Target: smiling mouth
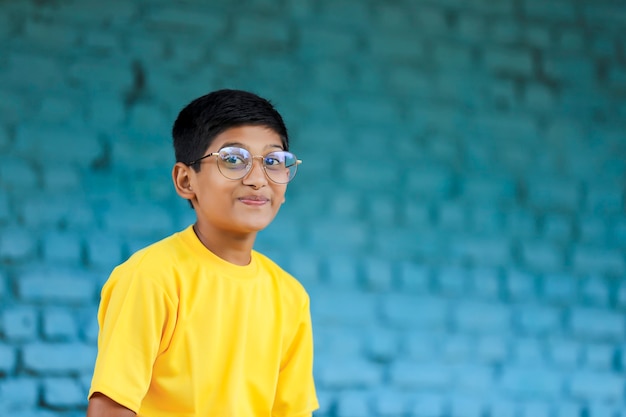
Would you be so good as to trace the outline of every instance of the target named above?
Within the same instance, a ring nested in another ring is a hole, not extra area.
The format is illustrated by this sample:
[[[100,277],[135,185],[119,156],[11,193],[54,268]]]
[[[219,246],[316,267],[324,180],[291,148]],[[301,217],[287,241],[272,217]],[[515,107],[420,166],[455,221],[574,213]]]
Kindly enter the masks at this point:
[[[263,197],[255,196],[245,196],[247,197],[242,197],[238,200],[245,204],[249,205],[258,206],[265,204],[269,202],[269,199]]]

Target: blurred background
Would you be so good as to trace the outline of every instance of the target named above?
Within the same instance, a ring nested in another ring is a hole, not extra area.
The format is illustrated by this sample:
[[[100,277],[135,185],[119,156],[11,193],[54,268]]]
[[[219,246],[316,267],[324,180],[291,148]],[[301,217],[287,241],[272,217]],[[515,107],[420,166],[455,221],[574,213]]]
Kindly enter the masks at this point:
[[[96,347],[98,294],[111,269],[139,248],[191,224],[194,214],[173,190],[169,173],[174,160],[169,130],[179,110],[191,100],[217,88],[245,88],[271,100],[284,117],[292,136],[292,150],[304,161],[277,220],[259,236],[257,247],[303,282],[311,296],[316,343],[315,371],[321,406],[318,417],[626,417],[626,4],[617,0],[210,0],[110,0],[0,0],[0,415],[16,417],[71,417],[84,415]]]

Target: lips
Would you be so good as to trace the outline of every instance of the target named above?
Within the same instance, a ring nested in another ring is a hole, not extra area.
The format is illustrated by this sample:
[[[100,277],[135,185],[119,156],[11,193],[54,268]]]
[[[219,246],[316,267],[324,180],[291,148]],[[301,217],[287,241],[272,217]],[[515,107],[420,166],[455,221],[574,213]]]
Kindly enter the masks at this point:
[[[248,205],[259,206],[269,202],[269,198],[257,195],[248,195],[246,196],[240,197],[239,200],[243,203]]]

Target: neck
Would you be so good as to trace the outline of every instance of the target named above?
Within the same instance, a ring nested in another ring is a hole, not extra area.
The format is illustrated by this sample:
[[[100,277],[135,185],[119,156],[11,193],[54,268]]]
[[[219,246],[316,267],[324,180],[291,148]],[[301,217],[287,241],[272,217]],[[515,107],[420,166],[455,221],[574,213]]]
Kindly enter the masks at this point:
[[[244,266],[249,264],[251,260],[251,254],[254,242],[256,237],[256,233],[241,235],[230,234],[221,230],[219,233],[209,233],[196,223],[193,227],[195,234],[204,246],[217,256],[233,264]]]

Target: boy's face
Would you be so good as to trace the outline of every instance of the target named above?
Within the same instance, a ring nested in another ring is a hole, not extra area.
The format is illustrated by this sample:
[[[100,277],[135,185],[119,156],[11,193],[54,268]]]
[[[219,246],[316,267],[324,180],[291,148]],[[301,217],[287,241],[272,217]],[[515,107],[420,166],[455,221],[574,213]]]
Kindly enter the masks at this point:
[[[267,227],[274,218],[285,199],[286,184],[278,184],[269,180],[264,171],[260,158],[254,158],[252,167],[245,177],[237,180],[228,179],[218,169],[216,156],[203,159],[201,169],[198,173],[189,167],[189,186],[194,194],[192,200],[196,213],[198,227],[205,233],[227,233],[235,235],[243,235],[259,231]],[[275,131],[262,126],[242,126],[229,129],[216,136],[204,155],[217,152],[224,147],[237,147],[245,149],[253,156],[261,156],[273,151],[283,150],[281,138]]]

